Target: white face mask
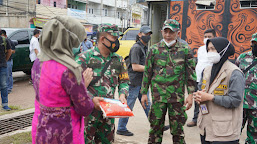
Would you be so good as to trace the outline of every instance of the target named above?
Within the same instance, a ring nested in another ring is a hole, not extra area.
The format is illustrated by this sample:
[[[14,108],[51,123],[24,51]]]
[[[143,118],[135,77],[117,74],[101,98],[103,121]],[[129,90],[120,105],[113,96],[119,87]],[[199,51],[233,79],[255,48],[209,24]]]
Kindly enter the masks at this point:
[[[208,52],[207,55],[208,59],[210,63],[215,64],[219,62],[221,58],[220,54],[216,52]]]
[[[204,38],[204,41],[203,41],[206,46],[207,41],[209,38]]]
[[[230,41],[227,46],[225,46],[227,47],[223,49],[220,53],[214,52],[208,52],[207,55],[209,61],[213,64],[215,64],[219,62],[222,57],[223,57],[227,50],[230,44]],[[223,52],[222,56],[219,55]]]
[[[167,42],[163,39],[163,40],[168,47],[170,47],[176,43],[176,40],[173,40],[170,42],[169,43]]]

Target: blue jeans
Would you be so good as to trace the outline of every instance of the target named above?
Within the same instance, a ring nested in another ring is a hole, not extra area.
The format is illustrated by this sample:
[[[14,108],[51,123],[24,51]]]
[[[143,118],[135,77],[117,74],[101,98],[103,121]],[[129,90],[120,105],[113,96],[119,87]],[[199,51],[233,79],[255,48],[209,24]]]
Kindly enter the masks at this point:
[[[140,93],[141,87],[142,86],[129,86],[129,95],[127,99],[127,103],[130,109],[133,110],[133,108],[137,98],[138,98],[139,101],[142,106],[141,102],[142,94]],[[120,131],[127,131],[126,125],[127,125],[129,118],[120,118],[119,121],[117,130]],[[144,109],[146,115],[148,118],[148,114],[150,110],[151,104],[150,98],[149,97],[149,93],[147,93],[148,101],[148,105],[144,104],[146,105],[146,109]]]
[[[2,106],[8,106],[8,97],[7,82],[7,67],[0,67],[0,88],[1,92]]]
[[[7,62],[7,68],[8,72],[7,77],[7,84],[8,92],[11,92],[13,88],[13,78],[12,74],[13,60],[12,59],[8,61]]]

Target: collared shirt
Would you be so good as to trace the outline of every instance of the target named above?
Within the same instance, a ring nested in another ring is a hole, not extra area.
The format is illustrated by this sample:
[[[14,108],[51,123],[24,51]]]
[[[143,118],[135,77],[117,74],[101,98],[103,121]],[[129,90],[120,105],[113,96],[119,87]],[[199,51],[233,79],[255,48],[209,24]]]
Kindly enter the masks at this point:
[[[205,67],[212,65],[213,64],[209,62],[207,55],[206,45],[202,45],[204,46],[201,46],[198,50],[197,58],[198,60],[195,71],[196,71],[197,78],[197,82],[200,82],[202,73]]]
[[[114,98],[115,89],[118,85],[118,89],[119,95],[122,94],[128,95],[128,84],[129,80],[126,65],[122,57],[115,53],[110,53],[110,55],[106,58],[102,56],[100,52],[98,47],[94,47],[94,48],[87,51],[83,53],[76,57],[76,62],[82,65],[83,70],[87,69],[85,68],[92,68],[93,70],[93,81],[97,76],[101,76],[102,69],[103,69],[108,61],[112,58],[112,62],[98,82],[97,82],[93,85],[88,87],[88,89],[92,97],[98,96],[101,97]]]
[[[30,42],[30,48],[29,46],[30,52],[30,56],[29,54],[31,62],[33,62],[37,57],[37,56],[34,50],[36,49],[36,51],[37,49],[39,54],[41,50],[40,49],[39,43],[37,38],[34,36],[33,36]]]
[[[194,72],[195,66],[195,62],[190,48],[186,45],[179,42],[176,43],[175,46],[169,48],[164,41],[162,41],[150,47],[146,60],[145,66],[145,70],[143,75],[143,79],[141,93],[143,94],[147,94],[149,86],[151,85],[151,89],[153,101],[164,102],[164,103],[183,102],[184,100],[185,85],[187,87],[188,93],[194,92],[196,83],[195,85],[196,76]]]
[[[84,52],[85,51],[93,47],[93,45],[91,41],[87,40],[87,41],[82,42],[82,46]]]
[[[249,109],[257,109],[257,89],[256,91],[257,83],[257,64],[250,69],[250,70],[245,73],[245,85],[244,102],[244,106],[242,107]],[[253,56],[252,52],[250,51],[245,53],[244,53],[239,56],[236,62],[236,64],[242,71],[246,69],[249,66],[255,61],[257,61],[257,58]]]
[[[132,68],[132,64],[146,65],[145,64],[145,62],[147,50],[147,46],[146,46],[140,41],[139,41],[133,45],[130,51],[129,56],[128,75],[129,73],[130,84],[134,86],[141,86],[142,82],[143,74],[143,72],[134,71]]]

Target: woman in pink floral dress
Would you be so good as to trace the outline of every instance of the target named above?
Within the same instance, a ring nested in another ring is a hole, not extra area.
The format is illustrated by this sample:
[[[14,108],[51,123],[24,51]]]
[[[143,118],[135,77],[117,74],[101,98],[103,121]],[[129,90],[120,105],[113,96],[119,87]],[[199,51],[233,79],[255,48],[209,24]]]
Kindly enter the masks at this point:
[[[78,21],[72,18],[59,16],[52,19],[45,24],[43,28],[40,40],[41,53],[39,55],[38,59],[34,62],[32,70],[32,79],[36,95],[35,106],[35,112],[32,123],[32,144],[38,143],[43,144],[47,143],[60,144],[84,144],[84,121],[83,116],[88,116],[94,108],[99,109],[99,102],[103,98],[94,98],[92,101],[88,94],[86,88],[92,79],[92,70],[88,69],[82,73],[82,69],[74,60],[72,51],[72,47],[78,47],[79,44],[83,39],[85,35],[85,29]]]

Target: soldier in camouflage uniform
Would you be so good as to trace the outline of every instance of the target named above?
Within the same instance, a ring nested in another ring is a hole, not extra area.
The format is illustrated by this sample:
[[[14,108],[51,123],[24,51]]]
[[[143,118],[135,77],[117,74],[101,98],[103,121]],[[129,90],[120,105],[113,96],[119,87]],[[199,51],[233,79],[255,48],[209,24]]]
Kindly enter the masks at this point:
[[[257,89],[257,64],[251,68],[251,69],[246,72],[245,73],[245,80],[246,78],[245,86],[245,90],[243,108],[243,123],[242,130],[244,127],[247,120],[247,126],[247,138],[245,142],[247,144],[256,144],[257,142]],[[254,33],[252,37],[251,43],[252,51],[247,52],[240,55],[236,61],[236,65],[243,71],[253,63],[253,62],[257,61],[257,33]]]
[[[93,97],[97,96],[101,97],[110,98],[114,99],[115,88],[118,87],[119,96],[122,103],[126,103],[126,97],[128,94],[128,82],[129,82],[127,70],[125,63],[122,57],[115,53],[119,48],[119,44],[118,37],[120,33],[118,29],[117,25],[105,24],[100,24],[98,31],[98,45],[92,49],[89,50],[81,54],[76,58],[76,62],[82,65],[83,69],[89,68],[93,68],[93,79],[88,88],[89,94]],[[100,111],[94,110],[90,116],[86,118],[85,123],[85,143],[90,144],[101,143],[108,144],[114,141],[114,118],[103,118],[103,113]],[[111,59],[111,63],[106,70],[102,76],[101,73],[105,66]],[[101,77],[96,83],[91,83],[98,78],[96,77]]]
[[[145,69],[143,77],[142,87],[141,92],[143,96],[141,101],[143,106],[146,101],[147,104],[147,92],[150,85],[151,85],[152,103],[151,109],[148,117],[150,122],[150,127],[148,143],[161,143],[162,141],[164,123],[165,119],[165,115],[168,109],[170,132],[173,136],[173,144],[185,144],[184,137],[183,127],[187,119],[185,111],[192,107],[192,93],[194,93],[196,76],[194,72],[195,66],[195,62],[192,55],[191,50],[187,45],[183,44],[177,40],[179,27],[179,23],[173,19],[165,20],[162,30],[162,35],[164,39],[158,43],[150,47],[148,55],[146,59]],[[186,100],[184,100],[185,86],[190,94]]]

